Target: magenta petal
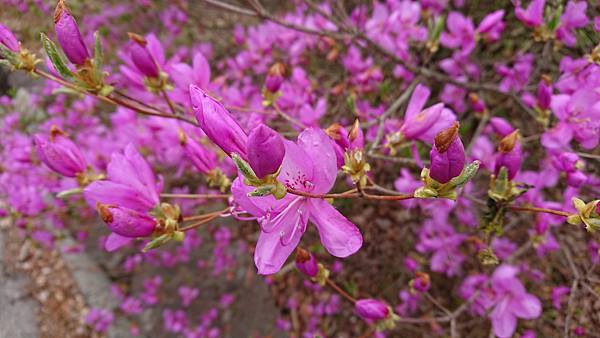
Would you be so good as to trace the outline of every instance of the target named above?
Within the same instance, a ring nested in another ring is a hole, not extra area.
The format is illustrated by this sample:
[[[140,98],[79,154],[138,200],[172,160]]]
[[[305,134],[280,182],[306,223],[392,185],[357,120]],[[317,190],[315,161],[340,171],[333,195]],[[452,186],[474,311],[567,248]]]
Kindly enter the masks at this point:
[[[101,205],[98,208],[103,219],[113,233],[127,237],[143,237],[151,235],[156,225],[156,221],[152,217],[134,210],[118,206],[111,206]]]
[[[319,199],[310,199],[311,206],[310,219],[318,229],[321,241],[328,252],[334,256],[343,258],[353,254],[361,248],[363,241],[362,236],[358,228],[331,205],[327,201]]]
[[[106,251],[111,252],[112,252],[128,244],[133,241],[133,238],[126,237],[119,235],[115,233],[111,233],[106,239],[104,243],[104,247]]]
[[[501,338],[507,338],[512,336],[515,331],[517,322],[516,316],[512,313],[509,307],[510,303],[509,299],[506,297],[501,300],[496,306],[490,316],[492,323],[493,331],[495,335]]]
[[[194,81],[198,86],[202,88],[206,88],[210,81],[211,71],[210,66],[207,60],[202,53],[198,52],[194,55],[193,64],[193,73],[192,77]]]
[[[538,298],[530,294],[524,294],[519,296],[512,299],[510,306],[512,311],[517,317],[525,319],[534,319],[540,316],[542,308],[540,301]]]
[[[84,190],[84,197],[91,208],[96,208],[97,203],[123,206],[137,211],[144,212],[153,208],[155,204],[141,195],[139,191],[129,186],[111,181],[96,181],[87,186]]]
[[[267,275],[275,273],[279,271],[287,259],[297,246],[306,228],[307,221],[309,216],[309,209],[301,205],[299,207],[286,210],[278,221],[279,225],[271,231],[267,232],[261,231],[255,251],[254,260],[259,274]]]
[[[415,88],[412,94],[405,113],[405,119],[407,120],[412,118],[419,114],[422,110],[430,95],[430,91],[429,88],[423,85],[419,84]]]
[[[313,193],[327,193],[332,187],[335,182],[337,175],[337,159],[332,141],[323,130],[315,128],[309,128],[302,132],[298,138],[298,144],[307,154],[312,162],[319,165],[315,165],[312,180],[314,187]],[[303,160],[307,161],[308,159]]]

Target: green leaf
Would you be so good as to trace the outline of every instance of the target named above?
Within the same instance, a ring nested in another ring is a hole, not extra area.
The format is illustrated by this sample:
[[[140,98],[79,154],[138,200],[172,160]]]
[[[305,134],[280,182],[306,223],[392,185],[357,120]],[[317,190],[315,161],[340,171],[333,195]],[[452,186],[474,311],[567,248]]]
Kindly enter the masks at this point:
[[[55,44],[43,33],[41,33],[41,40],[43,47],[51,61],[56,71],[65,79],[69,79],[73,78],[74,74],[69,69],[66,64],[61,55],[57,49]]]
[[[459,176],[454,178],[450,181],[450,184],[455,187],[461,186],[471,179],[476,174],[478,170],[480,165],[480,161],[473,161],[473,162],[467,165]]]

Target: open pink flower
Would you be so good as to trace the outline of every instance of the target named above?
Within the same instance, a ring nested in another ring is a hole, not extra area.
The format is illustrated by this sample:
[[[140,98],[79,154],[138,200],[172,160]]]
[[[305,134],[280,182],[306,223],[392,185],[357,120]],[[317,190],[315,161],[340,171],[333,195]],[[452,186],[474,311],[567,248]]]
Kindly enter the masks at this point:
[[[98,209],[103,219],[112,231],[105,243],[106,250],[113,251],[126,244],[136,237],[149,236],[154,229],[155,222],[147,213],[159,204],[160,185],[156,181],[154,174],[149,165],[138,152],[133,145],[129,144],[126,148],[124,154],[114,153],[107,169],[108,180],[95,181],[84,189],[84,197],[90,206]]]
[[[235,202],[244,210],[256,217],[261,226],[261,231],[256,248],[254,260],[260,274],[273,274],[280,270],[285,261],[299,243],[302,235],[306,230],[309,219],[317,228],[323,245],[329,253],[337,257],[346,257],[356,252],[362,245],[362,237],[357,227],[325,200],[304,197],[288,193],[282,200],[276,200],[273,196],[259,197],[248,197],[247,193],[253,190],[253,187],[246,186],[240,178],[233,182],[232,191]],[[278,179],[290,188],[313,194],[323,194],[329,192],[335,181],[337,173],[336,155],[332,141],[321,129],[310,128],[300,134],[297,142],[284,141],[286,151]]]
[[[516,276],[518,271],[516,267],[508,265],[502,265],[494,271],[491,280],[492,287],[496,294],[496,304],[490,316],[492,323],[493,330],[495,335],[501,338],[512,336],[516,328],[517,318],[530,319],[534,319],[540,316],[542,307],[538,298],[526,291],[523,285]]]
[[[520,1],[517,1],[517,6],[515,10],[515,14],[517,18],[521,21],[527,26],[531,27],[535,27],[540,26],[543,22],[544,17],[543,16],[544,12],[545,0],[534,0],[530,2],[529,6],[525,9],[520,6]]]

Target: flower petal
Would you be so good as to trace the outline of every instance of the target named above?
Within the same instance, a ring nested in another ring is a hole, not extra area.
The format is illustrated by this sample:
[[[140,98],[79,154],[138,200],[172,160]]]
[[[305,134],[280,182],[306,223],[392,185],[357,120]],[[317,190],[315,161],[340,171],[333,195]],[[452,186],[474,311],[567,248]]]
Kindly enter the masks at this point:
[[[309,208],[302,206],[295,208],[289,210],[283,215],[279,227],[269,232],[265,232],[261,231],[255,250],[254,259],[259,274],[267,275],[268,274],[273,274],[279,271],[289,256],[297,246],[305,229],[308,218]]]
[[[106,239],[104,245],[105,250],[109,252],[112,252],[128,244],[132,241],[133,241],[133,238],[126,237],[119,235],[115,233],[111,233]]]
[[[309,158],[303,161],[313,161],[311,162],[319,165],[314,165],[312,181],[314,185],[313,193],[327,193],[331,188],[335,182],[337,175],[337,160],[332,140],[327,136],[323,130],[315,128],[309,128],[302,132],[298,138],[298,144],[307,154]]]
[[[355,253],[361,248],[363,240],[362,236],[358,228],[331,205],[327,201],[319,199],[310,199],[311,206],[310,219],[318,229],[321,241],[328,252],[334,256],[343,258]]]
[[[542,307],[539,299],[531,294],[524,294],[514,298],[511,302],[511,307],[512,311],[517,317],[525,319],[534,319],[540,316]]]

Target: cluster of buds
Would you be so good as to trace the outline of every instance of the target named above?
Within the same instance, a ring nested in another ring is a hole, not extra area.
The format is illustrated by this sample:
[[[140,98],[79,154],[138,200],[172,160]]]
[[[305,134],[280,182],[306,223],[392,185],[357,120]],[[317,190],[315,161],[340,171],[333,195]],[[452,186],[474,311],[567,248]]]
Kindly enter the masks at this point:
[[[587,231],[594,232],[600,229],[600,200],[594,200],[586,203],[582,200],[578,198],[574,197],[572,200],[573,204],[577,211],[577,213],[569,216],[567,220],[568,223],[574,225],[580,225],[582,222],[585,226]]]
[[[22,47],[20,43],[15,36],[12,31],[0,23],[0,64],[4,63],[15,69],[20,69],[28,71],[32,71],[35,69],[35,65],[41,61],[37,59],[33,53]]]
[[[251,196],[264,196],[272,194],[275,198],[280,199],[286,195],[287,191],[286,187],[277,179],[285,154],[285,148],[282,137],[274,130],[263,124],[259,124],[250,133],[248,137],[247,156],[249,157],[247,162],[234,152],[231,156],[234,162],[244,177],[244,184],[257,188],[248,194]]]
[[[163,90],[168,90],[172,89],[168,82],[168,77],[167,73],[163,72],[147,47],[148,41],[142,36],[131,32],[127,32],[131,42],[130,47],[130,54],[131,60],[137,69],[144,77],[144,82],[149,91],[154,92],[159,92]]]
[[[326,284],[330,274],[330,271],[317,261],[315,257],[308,251],[298,247],[296,251],[295,263],[298,270],[308,277],[314,282],[322,286]]]
[[[390,306],[383,302],[375,299],[361,299],[356,301],[355,306],[355,311],[358,316],[369,322],[376,322],[377,329],[381,331],[395,329],[395,321],[399,320],[399,316],[392,310]]]
[[[418,198],[444,198],[455,200],[457,196],[456,189],[465,184],[475,175],[479,167],[479,161],[475,161],[465,166],[465,160],[466,158],[463,144],[458,135],[459,125],[456,121],[451,127],[441,132],[435,137],[435,141],[430,153],[430,168],[424,168],[421,173],[421,179],[425,185],[415,191],[414,196]]]

